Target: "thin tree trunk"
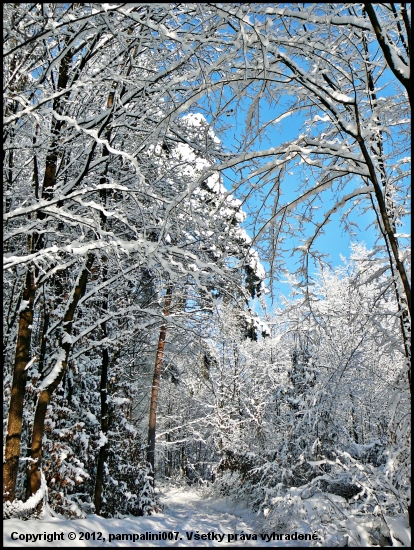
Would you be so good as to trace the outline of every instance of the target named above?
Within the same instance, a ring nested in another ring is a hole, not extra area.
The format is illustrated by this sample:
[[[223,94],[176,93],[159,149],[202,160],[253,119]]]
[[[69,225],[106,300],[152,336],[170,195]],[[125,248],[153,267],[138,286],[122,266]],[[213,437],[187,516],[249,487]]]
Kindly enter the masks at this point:
[[[53,137],[49,151],[45,161],[46,165],[42,189],[42,198],[47,199],[53,199],[54,191],[56,180],[56,176],[58,156],[57,150],[61,136],[61,132],[64,125],[64,121],[53,118],[52,123],[51,133]],[[69,51],[63,58],[59,67],[59,73],[57,87],[58,91],[65,89],[67,87],[69,76],[69,70],[72,59],[72,55],[71,51]],[[58,114],[63,115],[63,99],[68,95],[66,94],[61,97],[56,98],[54,101],[53,108]]]
[[[357,429],[356,424],[355,411],[353,394],[351,392],[350,396],[351,406],[350,412],[351,422],[351,427],[353,439],[356,444],[359,444],[359,438]]]
[[[410,77],[406,77],[394,62],[391,48],[385,36],[385,33],[381,26],[372,3],[363,3],[364,7],[369,17],[379,45],[380,46],[390,69],[394,75],[403,85],[406,89],[410,104],[411,106],[411,92]],[[407,29],[407,37],[410,38],[410,29]],[[404,14],[406,13],[405,6],[404,7]]]
[[[395,267],[399,274],[404,290],[406,303],[410,317],[411,317],[411,288],[404,264],[400,257],[400,252],[397,239],[392,229],[392,225],[388,215],[385,200],[376,173],[372,160],[364,140],[359,133],[357,140],[359,144],[370,174],[370,179],[374,187],[374,190],[377,201],[379,214],[382,221],[385,233],[392,252]]]
[[[108,385],[109,351],[105,346],[102,351],[102,361],[100,386],[101,404],[101,430],[105,438],[108,431],[109,425],[109,412],[107,395]],[[107,441],[100,448],[97,461],[97,471],[96,475],[94,495],[95,513],[99,515],[101,512],[104,471],[104,467],[109,447]],[[102,282],[107,281],[107,258],[103,256],[102,261],[104,265],[102,271]],[[105,189],[100,191],[100,195],[104,211],[107,207],[107,190]],[[108,293],[106,292],[102,302],[102,307],[104,314],[108,311]],[[106,163],[104,172],[99,182],[104,185],[108,181],[107,177],[108,163]],[[100,214],[102,228],[106,230],[107,221],[107,217],[102,210]],[[111,92],[108,97],[107,102],[107,108],[110,109],[113,105],[114,96],[115,92]],[[102,323],[102,334],[103,338],[107,338],[107,322]],[[103,148],[102,156],[109,158],[109,151],[105,144]],[[105,135],[108,142],[110,141],[111,130],[111,126],[108,126]]]
[[[108,389],[109,350],[105,346],[102,351],[101,381],[100,382],[101,408],[101,430],[105,438],[108,431],[109,425],[109,411],[107,395]],[[97,469],[94,496],[95,512],[98,516],[101,512],[102,498],[104,472],[104,467],[108,451],[108,442],[106,441],[100,448],[97,461]],[[102,303],[103,315],[108,311],[108,294],[106,293]],[[102,334],[103,338],[107,338],[107,325],[105,321],[102,325]],[[107,270],[105,265],[103,276],[103,281],[106,281]]]
[[[38,399],[33,425],[31,449],[31,462],[28,474],[28,481],[31,495],[35,494],[40,487],[41,479],[42,439],[43,440],[45,419],[47,409],[51,396],[60,383],[67,369],[67,364],[72,345],[69,338],[65,338],[65,336],[70,336],[75,312],[79,301],[85,293],[88,276],[94,260],[94,254],[89,254],[85,264],[80,274],[64,316],[62,325],[64,326],[63,337],[60,343],[60,348],[63,352],[63,357],[58,358],[59,365],[55,365],[59,370],[55,377],[41,392]]]
[[[154,477],[155,455],[156,416],[159,390],[160,377],[162,366],[165,343],[167,327],[165,321],[160,329],[158,344],[155,362],[150,404],[148,436],[147,457],[147,461],[151,464],[152,470],[152,477]],[[163,312],[164,316],[168,316],[171,303],[172,291],[172,286],[170,282],[167,287]]]
[[[108,412],[107,389],[109,358],[108,350],[106,348],[103,350],[102,361],[101,382],[100,386],[101,398],[101,431],[106,436],[109,426]],[[106,442],[100,448],[97,463],[97,469],[94,498],[95,512],[98,516],[101,512],[102,498],[104,470],[104,466],[107,455],[108,447],[108,443]]]
[[[390,249],[390,243],[385,228],[380,221],[380,216],[371,197],[372,205],[378,221],[379,228],[383,236],[389,258],[391,273],[394,280],[394,287],[399,313],[401,331],[408,368],[407,373],[410,392],[411,395],[411,330],[410,315],[407,301],[401,294],[396,278],[392,253]],[[381,130],[380,122],[378,121],[377,143],[378,153],[372,147],[372,153],[377,155],[378,159],[380,175],[385,197],[385,206],[387,213],[389,211],[390,223],[393,234],[397,232],[394,217],[395,207],[387,180],[385,169],[383,142],[383,133]],[[368,86],[370,95],[371,107],[373,114],[377,106],[377,98],[373,76],[369,65],[367,65],[367,72]],[[365,55],[367,60],[369,59],[369,51],[367,41],[365,35],[363,35],[363,42]],[[410,294],[406,296],[409,298]]]

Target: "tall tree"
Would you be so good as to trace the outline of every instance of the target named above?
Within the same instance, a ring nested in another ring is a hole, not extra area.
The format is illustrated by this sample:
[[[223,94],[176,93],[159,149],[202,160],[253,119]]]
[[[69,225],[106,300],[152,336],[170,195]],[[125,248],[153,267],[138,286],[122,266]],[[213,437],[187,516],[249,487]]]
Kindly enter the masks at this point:
[[[227,4],[219,7],[227,16],[249,56],[244,66],[239,65],[238,74],[246,74],[247,81],[232,84],[233,91],[230,102],[242,97],[244,86],[258,95],[251,102],[248,120],[256,122],[246,132],[246,142],[260,135],[260,125],[266,127],[297,113],[307,117],[297,138],[270,149],[234,155],[221,167],[242,166],[263,158],[236,186],[258,178],[255,188],[259,187],[266,198],[257,218],[260,229],[255,233],[265,236],[268,243],[267,255],[271,264],[277,266],[280,237],[289,232],[289,215],[293,215],[300,230],[304,230],[307,219],[312,219],[316,229],[298,247],[303,253],[305,272],[311,258],[321,258],[314,242],[336,211],[348,207],[342,218],[345,225],[350,212],[362,205],[373,210],[377,218],[378,234],[383,238],[383,249],[396,278],[396,298],[402,311],[402,338],[409,353],[411,289],[398,228],[408,214],[407,126],[410,119],[409,89],[410,41],[410,15],[405,4],[374,7],[370,4],[309,5],[291,4],[289,8],[276,5],[262,7],[251,5],[240,7]],[[283,202],[284,177],[289,170],[300,179],[300,189]],[[260,119],[261,105],[266,99],[270,106],[283,103],[286,107],[278,110],[277,116],[265,123]],[[327,190],[335,191],[322,217],[318,212],[320,199]],[[246,193],[253,193],[248,184]]]

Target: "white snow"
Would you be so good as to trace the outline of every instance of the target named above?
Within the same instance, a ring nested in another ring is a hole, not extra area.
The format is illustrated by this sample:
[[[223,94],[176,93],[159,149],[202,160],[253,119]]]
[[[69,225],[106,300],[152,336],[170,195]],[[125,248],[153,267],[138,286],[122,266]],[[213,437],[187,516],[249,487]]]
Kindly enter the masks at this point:
[[[386,520],[388,525],[390,529],[393,540],[393,544],[396,546],[400,545],[397,543],[399,542],[408,547],[411,547],[411,530],[408,526],[408,522],[403,518],[397,517],[399,518],[388,517],[387,515]],[[397,539],[397,541],[394,540]]]
[[[29,305],[29,301],[27,300],[21,300],[20,307],[19,306],[18,314],[19,314],[25,310],[28,306]]]
[[[63,367],[63,363],[66,359],[66,355],[64,350],[60,349],[56,356],[56,361],[54,366],[52,370],[40,384],[38,389],[41,391],[47,388],[56,379]]]
[[[7,511],[13,511],[13,515],[15,514],[24,518],[26,513],[34,509],[44,498],[47,491],[46,482],[43,472],[41,472],[41,483],[40,487],[37,492],[28,498],[25,502],[19,500],[15,500],[11,503],[7,502],[3,503],[4,511],[7,515]],[[21,524],[23,520],[17,519],[13,520]],[[8,546],[5,543],[4,546]]]
[[[105,434],[101,431],[100,432],[100,438],[97,444],[98,444],[99,448],[100,447],[104,446],[108,441],[108,439]]]
[[[24,370],[28,370],[37,359],[38,361],[38,357],[36,356],[32,358],[27,364]]]
[[[170,546],[202,547],[213,546],[271,546],[311,546],[309,541],[263,541],[261,535],[272,534],[262,526],[264,518],[246,510],[242,505],[238,505],[223,498],[219,499],[207,496],[204,491],[180,487],[171,487],[161,490],[160,499],[164,507],[163,512],[151,516],[116,519],[106,519],[96,515],[88,515],[85,519],[69,520],[54,518],[48,516],[43,519],[24,521],[12,519],[4,522],[4,547],[16,547],[49,546],[43,535],[58,534],[61,540],[49,539],[49,544],[53,542],[53,547],[80,546],[93,547],[147,547]],[[133,540],[133,535],[146,534],[172,533],[173,540]],[[256,534],[257,540],[235,541],[233,537],[238,533],[238,539],[242,533],[246,536]],[[132,535],[129,540],[114,540],[115,535]],[[81,533],[89,533],[89,540],[81,539]],[[69,540],[69,534],[76,535],[74,540]],[[20,535],[24,540],[18,540]],[[195,540],[196,535],[201,537]]]

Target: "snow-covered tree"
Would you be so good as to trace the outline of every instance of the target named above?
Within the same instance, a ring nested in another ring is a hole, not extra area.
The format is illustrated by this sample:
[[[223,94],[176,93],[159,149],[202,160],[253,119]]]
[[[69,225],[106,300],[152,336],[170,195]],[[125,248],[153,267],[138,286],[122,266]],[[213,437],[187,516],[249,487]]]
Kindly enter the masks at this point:
[[[328,230],[327,225],[335,213],[342,211],[341,223],[352,232],[355,221],[349,218],[352,212],[372,211],[375,215],[378,241],[375,253],[388,262],[394,282],[396,299],[401,310],[401,334],[409,364],[410,352],[410,278],[407,261],[409,250],[408,236],[401,228],[409,216],[410,76],[410,48],[411,10],[407,4],[311,4],[269,5],[228,3],[215,5],[226,18],[244,51],[233,68],[227,94],[221,94],[218,100],[237,111],[248,109],[244,133],[240,132],[241,116],[237,117],[240,153],[229,153],[221,168],[238,170],[234,185],[245,198],[255,193],[263,205],[253,213],[256,239],[263,238],[263,254],[269,263],[271,275],[279,275],[288,236],[295,236],[296,249],[303,254],[302,275],[303,285],[310,282],[309,266],[312,260],[326,261],[317,246],[317,236]],[[258,151],[255,143],[273,126],[283,129],[282,120],[301,116],[302,126],[296,138]],[[289,189],[289,173],[297,178],[296,190]],[[298,242],[297,235],[303,236],[302,242]]]
[[[166,380],[160,419],[170,474],[179,452],[183,470],[195,464],[217,461],[257,487],[256,481],[270,471],[269,486],[293,479],[305,481],[314,474],[297,471],[305,459],[341,452],[379,468],[361,446],[387,439],[379,462],[388,455],[389,490],[405,498],[409,435],[404,420],[408,405],[401,375],[410,357],[410,289],[407,236],[400,231],[409,214],[408,192],[410,8],[405,4],[135,4],[6,4],[4,10],[4,279],[5,451],[3,496],[9,511],[26,498],[41,505],[47,485],[56,509],[69,514],[93,510],[113,516],[123,493],[130,495],[119,513],[149,513],[152,505],[146,453],[145,423],[151,391],[155,416],[159,378]],[[379,237],[373,251],[360,253],[351,275],[322,273],[315,282],[310,277],[311,260],[325,265],[315,240],[338,210],[343,208],[342,223],[352,232],[351,211],[371,210]],[[300,306],[289,304],[277,338],[262,338],[250,300],[261,293],[265,274],[254,246],[259,246],[272,280],[281,270],[281,252],[293,235],[302,239],[295,249],[303,254]],[[263,151],[258,144],[270,128],[295,115],[304,119],[298,136]],[[219,139],[230,127],[232,115],[239,126],[233,149]],[[193,411],[196,402],[204,402],[192,425],[184,426],[184,410]],[[178,411],[175,392],[184,387],[188,408]],[[242,208],[250,214],[253,241],[245,232]],[[298,190],[285,189],[289,170],[298,179]],[[372,397],[383,404],[383,417],[372,411]],[[276,111],[271,120],[263,120],[263,105]],[[396,393],[393,415],[387,391],[391,386]],[[234,183],[231,191],[224,188],[223,172]],[[271,449],[275,430],[282,445]],[[392,361],[393,371],[385,369],[385,361]]]
[[[38,387],[33,389],[34,407],[27,416],[29,457],[28,494],[34,494],[40,489],[43,439],[53,396],[76,366],[75,359],[100,354],[100,420],[103,439],[110,428],[108,386],[114,361],[138,334],[130,328],[135,321],[143,330],[162,317],[158,301],[167,279],[179,289],[180,300],[197,302],[197,296],[209,296],[215,287],[229,293],[235,284],[244,295],[239,266],[229,266],[230,257],[243,264],[243,253],[250,258],[247,242],[238,228],[240,219],[239,204],[224,193],[217,175],[203,178],[202,170],[213,164],[219,146],[204,119],[178,117],[177,105],[183,102],[183,89],[174,78],[187,82],[195,60],[180,43],[164,49],[165,17],[169,18],[172,29],[177,24],[167,6],[109,10],[83,5],[21,7],[17,9],[10,5],[6,13],[6,54],[9,64],[6,74],[6,171],[14,196],[6,194],[6,282],[21,285],[22,301],[16,304],[10,294],[7,359],[11,376],[4,478],[5,499],[14,500],[25,408],[26,377],[29,373]],[[218,32],[214,27],[201,24],[206,15],[194,5],[188,14],[178,7],[178,17],[199,18],[193,32],[203,39]],[[127,293],[141,286],[140,277],[149,281],[156,294],[145,304]],[[107,444],[101,444],[99,450],[95,503],[99,502]],[[17,139],[22,157],[23,173],[12,161]],[[25,42],[15,38],[15,25],[25,28],[30,38]],[[251,269],[252,289],[262,281]],[[154,25],[162,30],[162,36],[152,39]],[[190,91],[200,84],[192,79]],[[15,87],[21,79],[25,87]],[[207,195],[211,203],[206,213]],[[19,136],[12,129],[18,126]]]

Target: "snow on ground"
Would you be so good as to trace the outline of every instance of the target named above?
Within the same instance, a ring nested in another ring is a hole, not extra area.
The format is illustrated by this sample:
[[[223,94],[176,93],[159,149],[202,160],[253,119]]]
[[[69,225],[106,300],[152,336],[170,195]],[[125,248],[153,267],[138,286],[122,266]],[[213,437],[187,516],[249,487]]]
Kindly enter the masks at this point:
[[[123,519],[105,519],[96,515],[90,515],[81,520],[66,520],[49,517],[39,520],[4,520],[4,547],[65,547],[69,546],[86,547],[98,546],[107,548],[132,546],[139,547],[176,546],[180,547],[233,546],[241,547],[246,546],[272,547],[277,546],[310,546],[312,542],[303,540],[288,541],[284,540],[268,540],[270,533],[263,528],[263,516],[259,516],[230,501],[207,496],[203,491],[181,487],[168,487],[161,490],[160,499],[164,507],[163,512],[152,516],[140,517],[130,517]],[[297,531],[298,535],[307,531]],[[263,540],[261,534],[266,535]]]

